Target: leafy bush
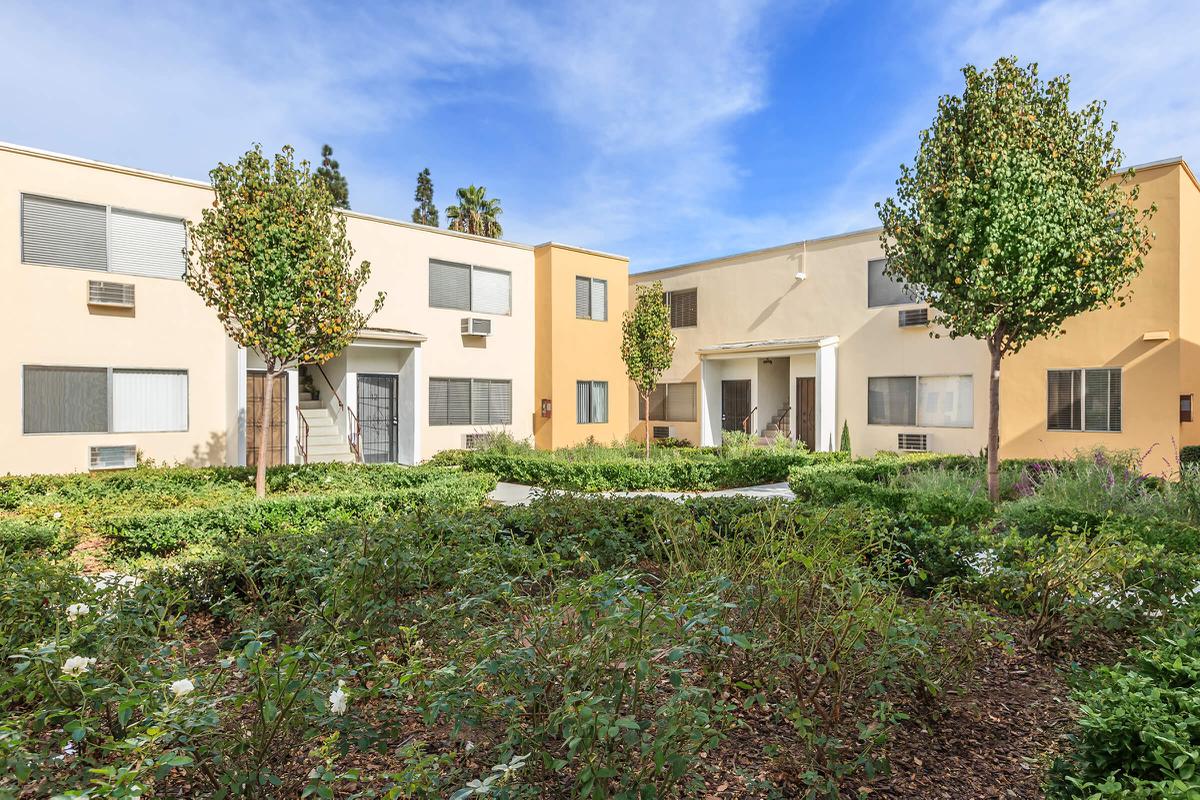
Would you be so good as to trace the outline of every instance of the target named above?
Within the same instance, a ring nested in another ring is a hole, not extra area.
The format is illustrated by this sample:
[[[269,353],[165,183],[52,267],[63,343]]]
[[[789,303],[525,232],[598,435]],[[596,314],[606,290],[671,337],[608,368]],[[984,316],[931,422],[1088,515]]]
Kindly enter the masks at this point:
[[[1072,696],[1081,711],[1077,731],[1072,735],[1070,751],[1054,765],[1048,797],[1057,798],[1191,798],[1200,796],[1200,630],[1190,624],[1175,632],[1147,639],[1141,650],[1130,651],[1125,664],[1098,668],[1089,674]]]
[[[18,553],[29,552],[60,552],[69,548],[73,541],[72,537],[60,537],[60,531],[57,525],[38,522],[31,522],[18,519],[10,519],[0,518],[0,552]]]

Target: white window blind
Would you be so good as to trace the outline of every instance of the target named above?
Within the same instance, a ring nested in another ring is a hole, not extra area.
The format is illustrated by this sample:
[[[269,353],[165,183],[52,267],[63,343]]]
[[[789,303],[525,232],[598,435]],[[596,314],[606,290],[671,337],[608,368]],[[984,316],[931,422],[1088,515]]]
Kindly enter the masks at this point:
[[[55,433],[108,432],[108,374],[105,368],[26,366],[23,370],[23,432],[27,434]]]
[[[186,264],[184,255],[185,239],[185,230],[183,222],[179,220],[114,209],[111,214],[111,270],[116,272],[157,277],[179,278],[183,276]]]
[[[511,273],[503,271],[474,266],[471,277],[471,302],[473,312],[505,315],[511,313]]]
[[[188,377],[186,371],[114,369],[112,375],[112,431],[117,432],[143,432],[186,431],[188,426]]]
[[[465,310],[471,310],[471,266],[431,260],[429,264],[429,303],[431,307]]]
[[[591,317],[591,282],[589,278],[578,276],[575,279],[575,297],[576,317],[580,319],[587,319]]]
[[[602,321],[607,320],[607,281],[599,279],[593,279],[591,282],[591,319]]]
[[[973,423],[973,378],[969,376],[946,376],[920,377],[918,381],[919,407],[917,425],[929,427],[971,427]]]
[[[80,268],[104,271],[108,271],[107,238],[107,210],[105,206],[86,204],[34,196],[24,195],[21,200],[21,235],[22,259],[24,263]]]
[[[603,381],[577,381],[577,424],[602,423],[608,423],[608,383]]]
[[[512,394],[511,381],[503,380],[490,381],[489,400],[489,424],[512,424]]]
[[[900,377],[873,377],[868,379],[868,424],[916,425],[916,378],[909,376]]]
[[[431,378],[429,382],[429,425],[482,425],[511,424],[512,414],[511,381],[462,378]]]

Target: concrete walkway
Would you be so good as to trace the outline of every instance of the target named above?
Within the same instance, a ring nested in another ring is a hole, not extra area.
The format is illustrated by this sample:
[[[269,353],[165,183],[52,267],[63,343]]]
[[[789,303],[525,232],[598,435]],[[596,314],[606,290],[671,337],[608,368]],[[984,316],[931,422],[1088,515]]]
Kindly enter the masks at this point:
[[[629,491],[595,492],[596,496],[619,497],[655,496],[678,500],[685,500],[696,496],[715,497],[724,497],[739,496],[762,498],[795,499],[786,482],[781,482],[756,486],[704,492],[656,491]],[[500,482],[489,495],[489,499],[504,505],[522,505],[527,504],[536,497],[549,493],[573,493],[557,490],[548,490],[515,483]]]

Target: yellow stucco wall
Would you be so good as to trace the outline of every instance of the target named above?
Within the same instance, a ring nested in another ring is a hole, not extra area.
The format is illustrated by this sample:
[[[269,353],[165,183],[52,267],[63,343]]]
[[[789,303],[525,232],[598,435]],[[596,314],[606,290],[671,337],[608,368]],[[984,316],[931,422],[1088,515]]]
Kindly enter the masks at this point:
[[[628,381],[620,354],[622,318],[628,307],[628,261],[624,258],[548,242],[535,248],[536,368],[534,410],[534,434],[538,449],[552,449],[579,444],[591,438],[604,443],[625,438],[629,431],[628,406],[626,400]],[[576,381],[607,381],[609,389],[608,423],[578,424],[576,414]],[[608,282],[607,320],[577,319],[575,305],[575,276],[603,279]],[[540,414],[542,399],[550,400],[552,414],[547,418]]]

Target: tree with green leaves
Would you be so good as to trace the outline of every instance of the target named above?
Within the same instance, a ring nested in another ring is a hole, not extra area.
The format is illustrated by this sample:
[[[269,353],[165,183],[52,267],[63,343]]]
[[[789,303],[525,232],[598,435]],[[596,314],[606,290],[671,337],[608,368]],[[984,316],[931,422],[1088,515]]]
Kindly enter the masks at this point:
[[[434,190],[430,170],[426,168],[418,174],[414,199],[418,203],[411,214],[413,223],[435,227],[439,226],[439,213],[434,201]]]
[[[848,426],[848,421],[844,420],[841,432],[839,450],[848,454],[851,453],[851,447],[850,432]]]
[[[676,338],[671,328],[670,317],[661,282],[637,286],[634,307],[625,312],[622,325],[622,342],[621,351],[628,375],[641,397],[645,411],[645,455],[648,460],[650,453],[650,398],[663,374],[672,364]]]
[[[325,183],[336,207],[346,209],[350,209],[347,179],[341,174],[339,162],[332,158],[333,150],[330,145],[326,144],[322,146],[322,163],[315,173]]]
[[[1035,63],[1023,68],[1014,58],[1000,58],[989,71],[966,66],[964,93],[941,97],[932,127],[922,132],[914,166],[902,165],[895,196],[876,205],[883,228],[880,239],[887,260],[886,275],[905,283],[915,300],[927,302],[935,313],[933,321],[952,337],[973,337],[986,343],[990,354],[988,454],[988,491],[994,501],[999,495],[999,410],[1001,361],[1035,339],[1063,334],[1065,320],[1080,313],[1128,301],[1128,284],[1140,273],[1153,236],[1146,225],[1155,208],[1139,210],[1132,170],[1118,175],[1123,153],[1115,146],[1116,124],[1104,122],[1104,102],[1094,101],[1073,112],[1069,100],[1069,75],[1041,81]]]
[[[472,186],[457,189],[458,204],[447,207],[446,214],[449,221],[448,229],[491,238],[501,238],[503,231],[498,219],[502,212],[500,200],[495,198],[487,198],[486,186]]]
[[[257,144],[234,164],[220,164],[209,173],[216,201],[203,211],[200,222],[188,224],[188,269],[184,280],[216,313],[229,337],[242,347],[255,351],[264,362],[266,373],[255,489],[260,497],[264,495],[268,437],[271,421],[271,394],[275,378],[289,367],[304,363],[324,363],[350,344],[371,316],[383,306],[384,293],[377,294],[369,312],[358,309],[359,293],[370,277],[370,265],[365,260],[355,267],[344,215],[336,211],[326,182],[311,172],[307,161],[295,164],[293,147],[286,146],[271,161]]]

